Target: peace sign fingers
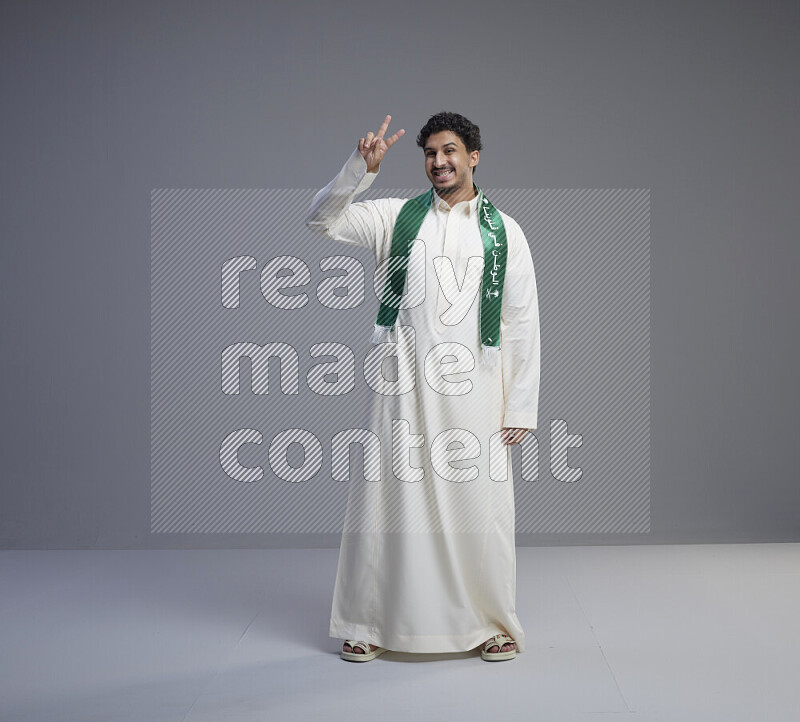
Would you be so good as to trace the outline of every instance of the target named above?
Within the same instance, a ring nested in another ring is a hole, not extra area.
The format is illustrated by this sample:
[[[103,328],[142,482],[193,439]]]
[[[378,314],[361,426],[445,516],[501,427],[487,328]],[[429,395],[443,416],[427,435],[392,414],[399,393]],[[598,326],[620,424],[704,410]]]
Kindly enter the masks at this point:
[[[376,138],[383,139],[387,130],[392,117],[391,115],[387,115],[377,134]],[[389,148],[405,133],[404,129],[401,129],[384,141]]]
[[[359,139],[358,149],[367,164],[368,171],[374,172],[379,168],[380,163],[389,147],[390,147],[406,132],[402,128],[387,139],[384,138],[391,120],[391,116],[387,114],[376,135],[371,131],[364,137]]]

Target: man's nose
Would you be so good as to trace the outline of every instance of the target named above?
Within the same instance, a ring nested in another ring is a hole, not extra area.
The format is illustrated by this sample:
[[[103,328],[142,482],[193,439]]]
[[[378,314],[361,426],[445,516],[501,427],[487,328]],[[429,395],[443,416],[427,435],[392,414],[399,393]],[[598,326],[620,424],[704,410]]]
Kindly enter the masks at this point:
[[[446,164],[446,156],[443,154],[437,154],[435,161],[435,165],[437,168],[441,168],[445,166]]]

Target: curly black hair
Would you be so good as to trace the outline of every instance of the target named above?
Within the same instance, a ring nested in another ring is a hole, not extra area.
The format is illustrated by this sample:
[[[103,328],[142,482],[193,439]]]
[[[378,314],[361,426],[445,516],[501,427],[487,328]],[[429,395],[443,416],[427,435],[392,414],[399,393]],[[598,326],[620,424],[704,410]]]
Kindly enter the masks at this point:
[[[465,146],[468,153],[482,149],[482,145],[479,127],[460,114],[442,111],[430,117],[417,136],[416,143],[419,147],[424,148],[429,136],[442,131],[450,131],[458,135]],[[473,168],[473,176],[477,169]]]

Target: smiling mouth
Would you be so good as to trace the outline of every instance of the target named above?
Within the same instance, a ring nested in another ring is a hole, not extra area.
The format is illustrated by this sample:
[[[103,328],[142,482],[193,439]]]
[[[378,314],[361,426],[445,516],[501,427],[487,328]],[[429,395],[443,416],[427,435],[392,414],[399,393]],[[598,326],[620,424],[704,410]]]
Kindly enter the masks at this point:
[[[434,171],[433,174],[437,179],[445,180],[450,178],[453,174],[453,169],[444,170]]]

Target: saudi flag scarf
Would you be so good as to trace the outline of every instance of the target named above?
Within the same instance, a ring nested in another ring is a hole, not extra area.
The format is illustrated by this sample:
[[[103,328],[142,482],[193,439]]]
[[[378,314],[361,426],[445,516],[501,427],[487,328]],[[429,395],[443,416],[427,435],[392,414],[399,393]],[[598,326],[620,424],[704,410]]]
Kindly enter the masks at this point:
[[[484,251],[484,264],[480,300],[480,336],[483,363],[492,366],[498,362],[500,348],[500,324],[503,289],[507,258],[507,240],[504,225],[499,213],[482,191],[475,186],[478,193],[477,209]],[[399,304],[405,287],[410,251],[425,217],[431,208],[434,192],[432,187],[429,191],[407,201],[403,206],[395,223],[384,291],[371,340],[374,343],[391,342],[391,330],[394,326],[399,312]]]

